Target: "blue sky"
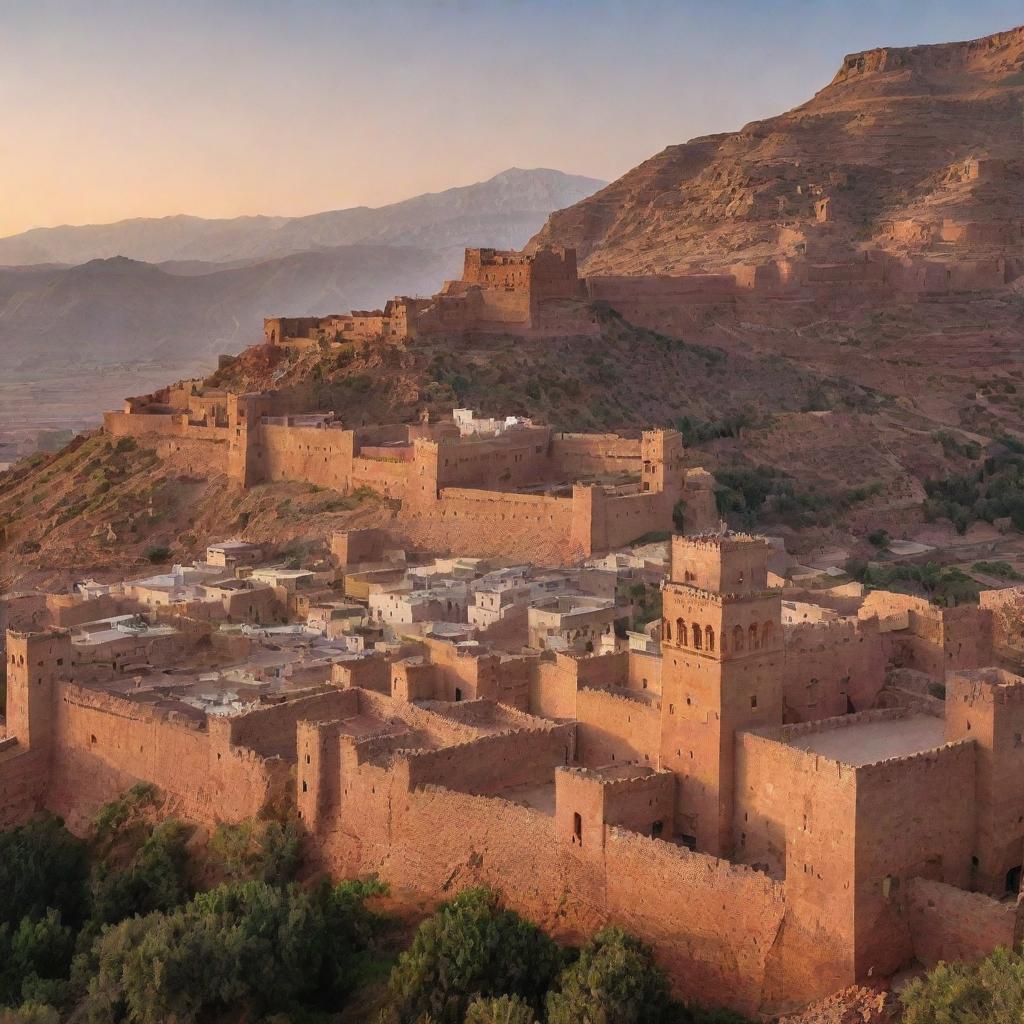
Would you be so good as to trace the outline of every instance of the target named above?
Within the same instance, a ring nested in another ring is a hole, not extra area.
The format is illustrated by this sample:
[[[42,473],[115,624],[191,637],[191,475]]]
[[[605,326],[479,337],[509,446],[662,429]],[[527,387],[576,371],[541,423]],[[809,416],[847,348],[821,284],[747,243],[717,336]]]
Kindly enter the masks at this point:
[[[0,235],[38,226],[187,212],[207,216],[265,213],[298,214],[359,204],[375,205],[487,177],[509,166],[546,166],[611,179],[667,145],[783,111],[807,98],[831,79],[845,53],[881,45],[905,45],[970,38],[1024,23],[1021,1],[780,0],[666,3],[659,0],[386,0],[330,3],[299,0],[132,0],[0,0],[0,91],[5,123],[0,150]]]

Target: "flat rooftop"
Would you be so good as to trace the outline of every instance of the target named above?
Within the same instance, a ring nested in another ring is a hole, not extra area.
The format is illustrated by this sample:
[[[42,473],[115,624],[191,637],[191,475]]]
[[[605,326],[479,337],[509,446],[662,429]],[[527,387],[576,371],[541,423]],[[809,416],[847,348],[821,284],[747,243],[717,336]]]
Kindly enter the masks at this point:
[[[945,745],[945,727],[942,719],[927,714],[913,714],[908,716],[856,722],[847,726],[799,735],[786,741],[793,747],[815,753],[854,767],[892,758],[904,757]]]

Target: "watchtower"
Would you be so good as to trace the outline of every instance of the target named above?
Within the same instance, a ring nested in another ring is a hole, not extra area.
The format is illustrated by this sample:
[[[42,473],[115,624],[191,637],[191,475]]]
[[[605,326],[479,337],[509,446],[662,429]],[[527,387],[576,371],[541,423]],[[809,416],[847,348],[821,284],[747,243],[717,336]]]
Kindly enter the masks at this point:
[[[55,681],[61,677],[70,665],[71,646],[69,635],[63,632],[29,633],[8,632],[6,636],[7,678],[6,721],[8,734],[17,738],[20,744],[30,749],[46,746],[52,738],[53,694]]]
[[[663,589],[663,679],[661,745],[661,767],[676,774],[676,823],[700,851],[727,856],[732,850],[733,791],[735,731],[781,724],[783,647],[780,598],[767,590],[768,543],[762,538],[736,534],[673,537],[671,575]]]

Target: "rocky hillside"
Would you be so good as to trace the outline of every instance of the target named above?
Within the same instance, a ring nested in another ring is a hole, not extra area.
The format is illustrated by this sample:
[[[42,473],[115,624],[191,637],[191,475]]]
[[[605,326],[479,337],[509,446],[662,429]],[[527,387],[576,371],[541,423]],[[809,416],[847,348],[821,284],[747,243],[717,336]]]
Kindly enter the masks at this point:
[[[358,345],[296,353],[257,345],[209,378],[208,384],[238,391],[278,388],[292,393],[296,409],[334,409],[349,425],[415,419],[424,407],[439,416],[465,404],[488,414],[524,414],[566,430],[635,432],[654,425],[676,426],[685,433],[689,465],[704,465],[719,474],[726,503],[740,522],[788,532],[797,551],[877,527],[919,523],[926,481],[953,472],[970,472],[1000,428],[998,419],[987,420],[988,435],[949,430],[943,421],[909,408],[880,389],[804,368],[789,358],[682,340],[635,327],[609,310],[596,307],[597,335],[536,338],[494,335]],[[159,459],[146,443],[114,445],[98,433],[54,454],[38,454],[0,477],[0,523],[7,535],[0,547],[0,585],[27,584],[65,573],[112,575],[147,566],[147,552],[165,549],[164,558],[192,558],[208,539],[236,532],[286,545],[300,539],[316,541],[347,524],[378,525],[391,514],[386,504],[368,494],[357,500],[295,484],[266,484],[243,494],[217,472],[205,470],[188,457]],[[1006,396],[993,394],[995,410]]]
[[[822,261],[846,260],[869,248],[905,253],[946,251],[953,235],[940,229],[942,222],[971,226],[966,243],[971,253],[1021,258],[1021,225],[1024,214],[1024,153],[1021,148],[1021,107],[1024,102],[1024,26],[969,42],[872,50],[847,56],[831,83],[804,104],[784,114],[746,125],[742,130],[670,146],[586,200],[554,214],[533,242],[577,246],[586,274],[684,273],[782,257]]]

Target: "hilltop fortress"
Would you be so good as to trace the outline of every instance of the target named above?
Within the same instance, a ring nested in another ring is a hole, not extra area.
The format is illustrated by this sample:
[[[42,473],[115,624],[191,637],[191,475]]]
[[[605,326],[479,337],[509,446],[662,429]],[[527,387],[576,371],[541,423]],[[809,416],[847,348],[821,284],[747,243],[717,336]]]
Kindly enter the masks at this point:
[[[546,556],[557,563],[575,560],[624,545],[647,534],[672,529],[674,515],[683,516],[692,529],[708,529],[718,523],[711,473],[684,467],[682,438],[675,430],[651,430],[634,439],[611,434],[567,434],[525,421],[479,421],[466,409],[460,419],[348,428],[333,414],[288,414],[291,398],[279,393],[240,395],[207,392],[190,382],[141,399],[128,399],[123,411],[105,414],[104,427],[111,436],[148,438],[161,451],[184,452],[197,470],[222,472],[242,488],[270,481],[301,481],[349,494],[366,488],[402,504],[392,526],[398,535],[424,548],[473,555],[530,556],[542,539]]]
[[[381,309],[315,317],[277,317],[264,320],[264,339],[268,345],[296,348],[476,331],[514,331],[527,334],[586,334],[595,328],[590,302],[604,303],[640,326],[673,329],[688,310],[712,304],[732,305],[777,300],[783,308],[798,303],[834,302],[852,304],[889,297],[906,302],[999,291],[1014,281],[1024,270],[1024,260],[1005,255],[1019,248],[1024,235],[1024,218],[990,224],[896,220],[886,225],[886,238],[893,248],[869,248],[847,259],[786,256],[741,263],[713,272],[619,274],[597,273],[580,279],[575,248],[541,245],[523,252],[467,248],[462,279],[448,282],[430,298],[394,297]],[[964,181],[995,181],[1024,175],[1024,162],[970,159],[956,170]],[[832,200],[824,193],[814,202],[817,222],[828,225]],[[805,248],[794,228],[792,246]]]
[[[463,276],[459,281],[446,281],[440,291],[429,299],[400,296],[388,301],[383,310],[361,311],[317,317],[273,318],[264,320],[264,338],[268,344],[302,348],[310,345],[390,338],[415,338],[421,335],[476,330],[515,328],[519,331],[564,331],[586,326],[586,318],[579,309],[579,301],[586,298],[585,283],[578,277],[575,250],[561,247],[544,247],[533,253],[474,248],[466,249]]]
[[[1019,891],[1024,838],[1024,679],[992,666],[992,613],[975,607],[942,611],[914,598],[880,592],[866,599],[821,595],[855,610],[851,618],[787,625],[782,592],[770,586],[766,540],[744,534],[674,536],[652,648],[569,652],[501,648],[398,627],[392,641],[355,655],[327,646],[310,651],[311,603],[302,648],[278,681],[288,630],[217,630],[187,603],[151,610],[149,631],[127,612],[143,593],[180,586],[176,580],[137,581],[118,598],[102,593],[6,601],[7,738],[0,742],[0,822],[11,825],[42,806],[65,814],[74,826],[139,779],[159,785],[177,814],[199,822],[240,821],[273,801],[294,803],[308,832],[309,855],[338,874],[378,873],[402,900],[440,900],[473,883],[493,885],[515,907],[563,938],[578,939],[611,920],[650,941],[681,995],[746,1010],[777,1008],[918,963],[973,956],[1024,937]],[[254,579],[291,579],[269,570],[244,576],[258,552],[235,542],[211,547],[208,575],[237,559],[240,578],[204,587],[219,608],[221,592],[245,593]],[[355,534],[335,545],[345,582],[361,578]],[[510,575],[481,577],[482,596],[514,583]],[[121,629],[87,620],[114,611],[128,619]],[[218,671],[233,688],[222,702],[214,693]],[[252,589],[239,610],[263,618]],[[283,592],[290,615],[298,615],[298,594]]]

